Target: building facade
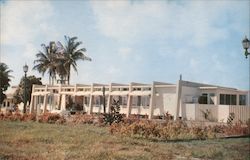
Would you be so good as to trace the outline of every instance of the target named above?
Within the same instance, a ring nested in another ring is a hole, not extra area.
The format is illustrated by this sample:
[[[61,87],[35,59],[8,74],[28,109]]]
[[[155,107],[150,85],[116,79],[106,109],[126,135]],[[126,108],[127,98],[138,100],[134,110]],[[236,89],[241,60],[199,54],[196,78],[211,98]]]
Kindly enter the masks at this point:
[[[176,84],[172,84],[163,82],[154,82],[150,84],[135,83],[125,84],[112,83],[108,85],[95,83],[90,85],[76,84],[78,85],[56,85],[52,86],[48,85],[33,85],[30,107],[30,112],[42,113],[47,111],[61,113],[71,110],[76,110],[84,112],[88,114],[104,112],[104,101],[105,99],[106,112],[109,112],[113,100],[119,100],[120,106],[120,113],[124,114],[128,116],[132,114],[144,116],[148,117],[150,119],[162,116],[167,113],[173,116],[174,119],[180,118],[188,120],[203,121],[205,120],[219,122],[226,122],[230,114],[234,114],[235,120],[239,120],[246,122],[250,117],[250,110],[249,103],[247,100],[248,92],[231,88],[217,86],[180,80]]]
[[[5,91],[6,98],[4,100],[1,107],[1,110],[13,110],[14,104],[13,98],[14,94],[16,91],[18,87],[17,86],[14,86],[10,87],[6,90],[8,91]]]

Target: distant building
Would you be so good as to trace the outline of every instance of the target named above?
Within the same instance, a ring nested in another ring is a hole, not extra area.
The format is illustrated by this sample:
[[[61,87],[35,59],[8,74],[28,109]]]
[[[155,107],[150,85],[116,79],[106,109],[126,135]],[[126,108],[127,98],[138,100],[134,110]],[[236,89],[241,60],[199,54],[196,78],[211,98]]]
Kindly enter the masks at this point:
[[[4,101],[3,102],[2,107],[10,107],[14,105],[13,100],[14,93],[15,93],[18,87],[16,86],[11,86],[13,87],[9,87],[5,92],[6,97]]]
[[[88,114],[95,113],[103,113],[103,86],[105,89],[106,112],[109,112],[113,99],[119,100],[121,108],[120,113],[128,115],[134,114],[143,116],[147,115],[149,119],[160,117],[167,113],[171,114],[175,119],[180,118],[188,120],[202,121],[207,120],[207,121],[226,122],[230,114],[234,114],[236,120],[247,121],[250,117],[250,111],[249,102],[247,102],[247,96],[248,92],[236,89],[206,84],[184,81],[180,79],[177,84],[173,84],[162,82],[154,82],[150,84],[135,83],[125,84],[112,83],[108,85],[94,83],[90,85],[79,84],[75,85],[33,85],[30,107],[30,112],[39,112],[39,113],[47,111],[52,112],[58,112],[58,113],[77,108],[83,112]]]

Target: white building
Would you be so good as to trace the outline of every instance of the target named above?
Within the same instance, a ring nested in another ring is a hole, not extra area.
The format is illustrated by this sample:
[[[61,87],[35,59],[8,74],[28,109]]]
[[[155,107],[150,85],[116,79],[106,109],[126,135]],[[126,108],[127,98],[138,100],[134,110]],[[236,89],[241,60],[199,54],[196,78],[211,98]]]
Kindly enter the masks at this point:
[[[108,85],[102,84],[97,84],[85,85],[81,84],[73,85],[56,85],[52,86],[48,85],[33,85],[30,107],[30,112],[37,112],[39,113],[47,111],[54,112],[62,112],[68,110],[68,107],[71,101],[78,109],[88,114],[95,113],[103,113],[103,88],[105,88],[106,110],[108,113],[113,99],[119,100],[121,110],[119,112],[128,116],[132,114],[140,115],[144,116],[147,115],[149,119],[158,117],[168,113],[172,115],[175,119],[180,117],[183,119],[201,121],[205,120],[221,122],[226,122],[230,113],[234,113],[235,117],[235,120],[247,121],[250,117],[250,108],[247,101],[247,91],[243,91],[232,88],[227,88],[218,86],[179,80],[177,84],[173,84],[161,82],[154,82],[151,84],[132,83],[128,84],[122,84],[112,83]]]
[[[16,93],[17,87],[18,86],[11,86],[13,87],[9,87],[4,93],[6,96],[6,97],[3,102],[1,108],[3,110],[9,109],[11,110],[14,105],[13,98],[15,91]]]

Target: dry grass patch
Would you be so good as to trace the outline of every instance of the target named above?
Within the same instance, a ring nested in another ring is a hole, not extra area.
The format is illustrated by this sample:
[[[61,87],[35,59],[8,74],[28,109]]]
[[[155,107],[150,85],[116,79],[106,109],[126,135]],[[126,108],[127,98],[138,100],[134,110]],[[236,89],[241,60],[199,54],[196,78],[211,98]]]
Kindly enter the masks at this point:
[[[240,160],[249,159],[249,138],[231,139],[223,139],[187,141],[170,142],[158,141],[152,141],[147,139],[126,137],[118,135],[111,135],[109,132],[108,127],[99,127],[87,124],[81,125],[65,125],[51,124],[32,122],[20,122],[0,121],[0,159],[48,159],[52,160],[69,159],[79,159],[97,160],[110,159],[125,160],[130,159],[139,160],[184,159],[192,159],[196,158],[201,159],[242,159]]]

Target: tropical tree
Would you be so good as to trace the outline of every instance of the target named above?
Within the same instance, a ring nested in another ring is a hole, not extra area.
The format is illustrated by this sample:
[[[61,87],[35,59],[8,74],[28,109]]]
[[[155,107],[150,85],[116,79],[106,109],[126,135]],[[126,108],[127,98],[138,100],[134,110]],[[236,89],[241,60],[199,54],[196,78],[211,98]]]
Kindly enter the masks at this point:
[[[15,104],[20,104],[18,103],[24,102],[25,93],[24,90],[25,88],[24,87],[26,86],[26,100],[30,102],[32,90],[32,86],[35,84],[40,85],[42,85],[41,78],[38,78],[33,75],[32,76],[28,76],[25,81],[25,77],[22,78],[20,82],[16,91],[13,96],[14,97],[13,100]]]
[[[77,41],[77,37],[73,37],[71,38],[67,36],[65,36],[65,45],[63,46],[61,42],[52,42],[47,46],[44,44],[41,45],[43,49],[43,51],[38,51],[40,52],[36,54],[36,58],[37,58],[34,62],[35,66],[33,68],[43,75],[47,72],[49,73],[50,79],[50,84],[54,82],[56,80],[56,76],[59,76],[61,83],[68,82],[68,84],[70,83],[71,69],[72,67],[77,73],[77,61],[80,60],[86,60],[91,61],[91,58],[88,57],[83,53],[87,51],[86,50],[85,48],[80,48],[81,43],[83,42]]]
[[[57,56],[57,48],[55,43],[54,42],[50,42],[49,46],[47,46],[44,44],[41,45],[43,49],[43,51],[39,51],[36,55],[36,59],[37,58],[34,62],[35,66],[32,68],[36,70],[44,76],[44,75],[47,71],[49,74],[49,84],[53,84],[56,79],[56,72],[57,66],[56,62]]]
[[[86,50],[85,48],[80,48],[80,46],[82,43],[81,41],[77,41],[77,37],[71,37],[65,36],[65,40],[66,42],[64,47],[63,45],[64,50],[63,55],[64,55],[63,57],[64,67],[66,71],[67,77],[66,77],[68,84],[70,84],[71,68],[72,67],[77,73],[77,61],[80,60],[86,60],[91,61],[91,58],[88,57],[83,53],[87,51]]]
[[[9,78],[13,77],[9,74],[12,72],[5,63],[0,63],[0,108],[2,104],[2,103],[6,97],[6,96],[3,92],[7,90],[7,89],[10,85],[10,83],[11,79]]]

